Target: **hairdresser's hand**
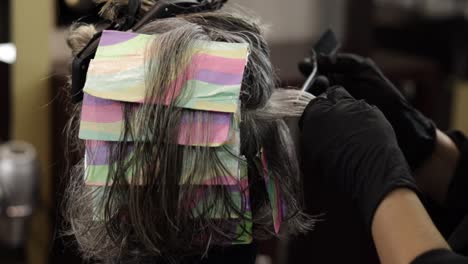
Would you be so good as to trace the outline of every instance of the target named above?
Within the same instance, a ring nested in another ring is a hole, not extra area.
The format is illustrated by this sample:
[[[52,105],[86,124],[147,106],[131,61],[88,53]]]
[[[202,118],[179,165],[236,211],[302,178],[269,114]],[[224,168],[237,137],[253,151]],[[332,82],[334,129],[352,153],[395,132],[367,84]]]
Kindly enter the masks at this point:
[[[334,56],[326,56],[322,55],[318,56],[318,68],[321,74],[327,76],[331,86],[336,85],[343,86],[355,99],[364,99],[370,104],[376,105],[380,109],[391,124],[395,131],[399,145],[403,152],[411,168],[416,169],[432,154],[435,142],[435,126],[431,121],[410,105],[404,97],[394,85],[384,76],[380,70],[371,59],[351,54],[338,54]],[[303,65],[301,69],[304,73],[308,68]]]
[[[317,167],[319,175],[323,175],[335,187],[346,194],[357,203],[363,215],[366,224],[370,228],[375,211],[382,200],[388,193],[397,188],[407,188],[418,191],[410,172],[409,168],[399,147],[392,127],[378,108],[371,106],[362,100],[355,100],[343,87],[333,87],[328,89],[326,94],[327,98],[319,97],[311,101],[305,110],[301,118],[300,123],[302,134],[302,161]]]

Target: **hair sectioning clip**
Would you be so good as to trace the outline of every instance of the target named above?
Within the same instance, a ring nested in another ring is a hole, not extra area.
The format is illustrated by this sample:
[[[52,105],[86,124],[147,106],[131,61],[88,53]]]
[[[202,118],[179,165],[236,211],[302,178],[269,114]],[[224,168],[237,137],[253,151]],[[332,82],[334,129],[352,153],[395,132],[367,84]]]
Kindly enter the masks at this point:
[[[149,22],[159,19],[174,17],[178,15],[185,14],[219,10],[229,0],[163,0],[156,2],[152,8],[139,21],[137,17],[140,9],[140,0],[129,0],[128,13],[121,21],[111,23],[105,30],[136,31]],[[77,103],[81,102],[83,97],[83,89],[86,79],[87,72],[90,60],[94,58],[100,39],[102,31],[95,34],[85,47],[74,57],[72,64],[72,77],[71,92],[72,102]]]

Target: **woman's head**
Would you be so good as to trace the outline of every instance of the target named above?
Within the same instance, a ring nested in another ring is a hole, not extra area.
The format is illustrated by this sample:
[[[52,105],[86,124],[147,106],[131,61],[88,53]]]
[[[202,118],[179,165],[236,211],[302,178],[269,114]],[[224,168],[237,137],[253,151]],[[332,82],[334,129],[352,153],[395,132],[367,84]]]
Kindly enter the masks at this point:
[[[182,122],[206,124],[213,121],[209,113],[176,107],[176,102],[191,92],[173,97],[173,103],[166,105],[144,103],[138,106],[133,103],[122,103],[124,130],[121,138],[109,147],[108,185],[99,188],[86,186],[83,180],[84,170],[83,162],[78,163],[73,171],[68,194],[67,215],[71,225],[71,233],[75,235],[81,249],[86,256],[104,260],[137,261],[145,257],[159,256],[167,258],[202,253],[210,246],[214,245],[249,242],[245,237],[252,236],[259,239],[274,235],[275,209],[284,213],[284,220],[290,232],[305,231],[311,223],[301,210],[300,172],[289,132],[282,118],[300,115],[296,108],[280,109],[279,101],[299,96],[295,91],[275,90],[275,77],[269,57],[268,46],[257,23],[248,18],[231,13],[217,12],[184,15],[153,21],[142,27],[138,33],[157,35],[147,48],[147,54],[145,72],[146,98],[165,98],[174,94],[173,77],[178,76],[186,67],[196,41],[211,41],[249,44],[249,55],[242,81],[240,96],[240,110],[235,119],[240,130],[240,148],[237,152],[230,147],[210,148],[207,142],[197,146],[182,146],[177,143]],[[201,178],[213,178],[232,173],[225,162],[226,157],[237,160],[240,167],[245,167],[248,177],[230,185],[220,184],[206,185],[200,184]],[[95,28],[85,25],[73,28],[68,41],[75,53],[85,45]],[[275,187],[285,208],[275,208],[271,203],[271,186]],[[76,133],[81,106],[77,105],[70,123],[69,130]],[[81,151],[80,155],[84,156],[84,144],[75,133],[69,133],[69,138]],[[198,132],[206,135],[210,132],[208,126],[201,125]],[[113,9],[105,9],[104,14],[111,17],[118,12]],[[183,178],[191,184],[180,184]],[[132,138],[146,139],[132,142]],[[96,219],[96,210],[101,213]],[[148,5],[153,1],[142,1]]]

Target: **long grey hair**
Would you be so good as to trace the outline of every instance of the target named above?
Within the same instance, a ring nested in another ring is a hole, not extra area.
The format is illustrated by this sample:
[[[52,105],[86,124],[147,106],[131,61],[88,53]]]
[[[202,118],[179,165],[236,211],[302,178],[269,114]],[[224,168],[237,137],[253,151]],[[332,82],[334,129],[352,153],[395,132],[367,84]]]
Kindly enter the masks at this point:
[[[83,160],[73,165],[70,171],[65,210],[71,228],[66,232],[75,236],[80,249],[86,258],[112,263],[140,263],[144,258],[156,257],[177,262],[185,256],[203,253],[214,244],[219,244],[223,241],[238,241],[238,233],[227,231],[213,216],[209,208],[221,205],[223,213],[236,216],[236,223],[240,220],[253,223],[252,236],[256,239],[267,238],[275,234],[273,230],[272,210],[264,182],[263,169],[259,164],[259,154],[262,149],[271,178],[278,181],[286,209],[284,224],[289,233],[303,232],[310,229],[313,220],[302,212],[302,195],[300,171],[291,136],[283,118],[299,116],[310,98],[299,91],[276,89],[275,77],[269,57],[269,48],[257,23],[243,16],[224,12],[212,12],[186,15],[154,21],[144,26],[139,33],[158,35],[148,49],[150,56],[146,74],[147,98],[165,98],[172,93],[170,76],[176,76],[185,64],[185,55],[196,40],[207,40],[249,44],[250,52],[242,83],[240,96],[241,108],[240,136],[241,144],[239,159],[245,157],[248,169],[249,188],[240,188],[242,203],[250,198],[252,215],[246,214],[246,208],[236,206],[230,193],[229,186],[217,185],[204,188],[212,199],[206,199],[197,214],[185,208],[181,201],[195,199],[199,190],[197,185],[179,185],[182,164],[190,154],[192,164],[196,164],[189,177],[200,175],[223,175],[226,171],[217,152],[213,148],[177,145],[177,136],[182,114],[192,120],[204,116],[180,108],[149,103],[141,106],[135,119],[134,103],[124,103],[125,129],[122,139],[111,148],[108,186],[99,190],[85,185]],[[77,136],[81,105],[71,106],[72,117],[66,129],[70,149],[83,158],[85,145]],[[68,40],[74,54],[81,49],[96,29],[90,25],[74,25]],[[98,206],[103,213],[102,219],[96,219],[93,212]],[[146,138],[145,142],[130,142],[129,138]],[[126,176],[133,168],[139,168],[130,179]],[[106,16],[117,12],[104,9]],[[132,159],[125,158],[127,152],[132,152]],[[147,5],[153,1],[142,1]]]

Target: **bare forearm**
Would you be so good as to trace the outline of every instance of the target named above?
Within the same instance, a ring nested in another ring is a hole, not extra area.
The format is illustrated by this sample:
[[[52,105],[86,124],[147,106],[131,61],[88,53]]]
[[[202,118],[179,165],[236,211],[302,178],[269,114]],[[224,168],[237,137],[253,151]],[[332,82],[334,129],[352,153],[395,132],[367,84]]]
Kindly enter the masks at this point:
[[[415,172],[415,179],[420,189],[431,198],[443,206],[447,195],[447,192],[458,162],[460,154],[457,148],[450,138],[441,131],[437,130],[436,135],[436,143],[434,151],[430,158],[424,162],[420,169]]]
[[[450,248],[432,222],[416,194],[412,191],[408,189],[397,189],[389,194],[382,202],[379,206],[375,214],[372,225],[372,233],[374,240],[380,259],[383,264],[389,263],[394,264],[407,264],[423,253],[433,249],[446,248]]]

